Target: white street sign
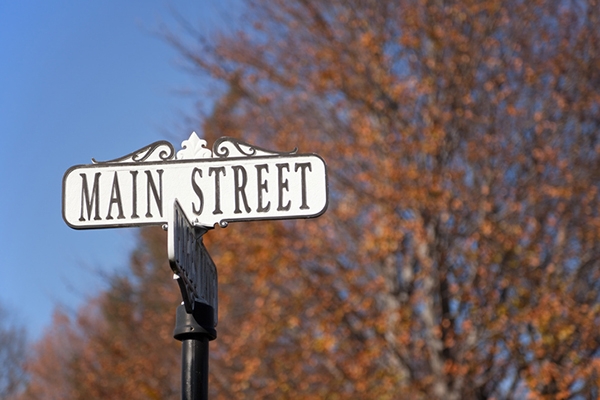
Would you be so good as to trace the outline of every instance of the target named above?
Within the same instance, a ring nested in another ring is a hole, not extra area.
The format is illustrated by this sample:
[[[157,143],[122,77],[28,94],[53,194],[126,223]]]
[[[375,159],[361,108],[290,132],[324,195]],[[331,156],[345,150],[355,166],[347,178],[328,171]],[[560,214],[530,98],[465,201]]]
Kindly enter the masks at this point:
[[[218,282],[216,266],[203,243],[203,235],[207,229],[192,226],[177,200],[175,200],[172,209],[172,214],[169,222],[168,237],[168,256],[170,264],[180,287],[186,311],[192,314],[196,301],[210,306],[214,309],[214,326],[216,327],[218,319]]]
[[[63,218],[71,228],[82,229],[167,224],[171,206],[177,198],[183,211],[195,226],[213,227],[217,223],[224,226],[233,221],[304,218],[316,217],[324,213],[328,205],[328,185],[326,165],[322,158],[314,154],[298,154],[294,151],[285,153],[270,151],[225,136],[215,142],[212,151],[205,147],[206,143],[194,134],[181,144],[184,149],[175,154],[173,146],[167,141],[157,142],[119,159],[91,164],[74,166],[65,173],[63,180]]]

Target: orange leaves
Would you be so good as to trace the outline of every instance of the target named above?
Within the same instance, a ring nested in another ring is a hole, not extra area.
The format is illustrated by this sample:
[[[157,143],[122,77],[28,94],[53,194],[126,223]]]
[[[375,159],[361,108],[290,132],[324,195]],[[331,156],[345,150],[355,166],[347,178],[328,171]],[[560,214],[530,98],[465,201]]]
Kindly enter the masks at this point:
[[[598,342],[600,257],[599,177],[597,66],[598,25],[586,20],[585,14],[571,9],[573,24],[554,12],[570,5],[551,1],[501,2],[492,0],[437,3],[428,1],[260,1],[253,21],[261,33],[255,38],[252,32],[216,43],[215,54],[184,53],[199,69],[222,79],[227,88],[203,127],[212,136],[234,135],[273,149],[298,148],[323,155],[329,166],[330,208],[319,220],[238,224],[209,232],[206,242],[219,270],[221,318],[212,364],[216,398],[334,398],[395,399],[401,391],[408,399],[520,398],[529,393],[535,398],[573,397],[580,387],[582,397],[591,397],[599,384]],[[116,339],[113,347],[101,340],[85,349],[97,355],[104,349],[114,356],[145,356],[128,350],[127,341]],[[134,269],[137,278],[149,274],[148,258],[162,257],[155,246],[147,246]],[[115,324],[114,336],[131,328],[118,322],[138,310],[130,304],[100,324]],[[146,278],[143,283],[169,298],[167,289]],[[110,310],[124,295],[102,305]],[[147,320],[159,320],[149,312],[140,322]],[[110,358],[102,358],[103,368],[109,368]],[[84,376],[93,383],[93,369]]]
[[[55,331],[49,331],[40,342],[47,350],[37,352],[30,362],[31,385],[24,398],[46,398],[41,393],[55,393],[62,398],[82,399],[91,397],[144,398],[156,398],[161,399],[171,395],[178,385],[176,378],[169,372],[180,364],[175,355],[178,348],[172,337],[172,324],[166,325],[163,321],[173,321],[172,315],[167,316],[162,313],[161,307],[151,307],[148,303],[132,305],[125,297],[116,296],[117,302],[104,301],[111,296],[106,296],[87,305],[86,309],[74,320],[60,318],[55,321],[54,326]],[[139,313],[148,317],[141,319],[141,324],[136,323],[131,316],[113,319],[111,315],[121,308],[137,308]],[[109,290],[110,294],[117,295],[120,289],[116,286]],[[52,353],[60,354],[60,358],[56,358]],[[147,271],[141,278],[147,278]],[[147,325],[148,320],[155,320]],[[170,293],[175,294],[175,289]]]
[[[359,44],[364,47],[367,48],[373,45],[374,43],[374,34],[373,32],[369,30],[361,34],[359,38]]]

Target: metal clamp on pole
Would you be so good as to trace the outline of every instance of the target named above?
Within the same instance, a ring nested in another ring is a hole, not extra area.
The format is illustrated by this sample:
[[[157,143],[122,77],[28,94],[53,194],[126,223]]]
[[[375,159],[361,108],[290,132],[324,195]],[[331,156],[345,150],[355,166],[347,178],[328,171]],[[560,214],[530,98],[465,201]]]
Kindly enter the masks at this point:
[[[176,313],[176,326],[174,332],[174,338],[182,342],[182,400],[208,400],[209,345],[209,341],[216,339],[216,330],[214,327],[214,311],[212,307],[208,305],[196,302],[194,306],[193,314],[187,313],[184,305],[178,306]]]

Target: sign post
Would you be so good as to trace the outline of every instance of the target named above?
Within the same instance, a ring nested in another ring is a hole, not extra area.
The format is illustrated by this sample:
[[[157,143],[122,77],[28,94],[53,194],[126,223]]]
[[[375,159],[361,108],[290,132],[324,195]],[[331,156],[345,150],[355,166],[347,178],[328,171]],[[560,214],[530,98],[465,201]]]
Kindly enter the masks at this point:
[[[182,342],[182,400],[208,399],[208,343],[216,338],[216,329],[218,318],[218,287],[216,267],[203,242],[203,235],[217,224],[224,228],[231,222],[241,221],[313,218],[322,215],[328,207],[328,183],[326,165],[323,159],[315,154],[299,154],[296,149],[290,152],[274,152],[228,137],[222,137],[214,143],[212,151],[206,148],[206,142],[193,133],[182,145],[183,149],[176,153],[170,142],[159,141],[127,155],[113,160],[101,162],[92,159],[93,164],[73,166],[66,171],[63,179],[62,214],[66,224],[75,229],[85,229],[161,225],[168,230],[168,253],[170,265],[181,291],[183,302],[177,309],[174,337]]]

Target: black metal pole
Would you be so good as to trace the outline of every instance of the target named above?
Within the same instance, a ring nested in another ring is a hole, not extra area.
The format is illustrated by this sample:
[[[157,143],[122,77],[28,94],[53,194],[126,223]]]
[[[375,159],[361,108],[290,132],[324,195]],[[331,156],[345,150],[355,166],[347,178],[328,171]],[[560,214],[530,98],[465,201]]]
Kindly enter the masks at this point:
[[[182,341],[182,400],[208,400],[208,338],[201,339],[187,339]]]
[[[176,319],[176,325],[174,333],[174,338],[182,342],[182,371],[181,375],[182,383],[182,389],[181,400],[208,400],[209,347],[209,341],[216,339],[216,331],[214,328],[214,315],[213,308],[207,305],[200,303],[195,303],[193,314],[188,314],[182,304],[177,308]]]

